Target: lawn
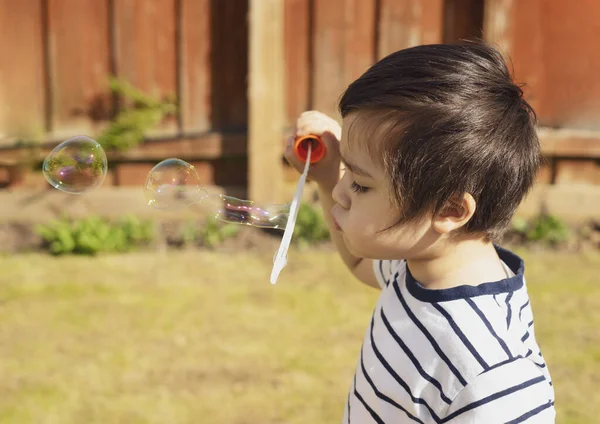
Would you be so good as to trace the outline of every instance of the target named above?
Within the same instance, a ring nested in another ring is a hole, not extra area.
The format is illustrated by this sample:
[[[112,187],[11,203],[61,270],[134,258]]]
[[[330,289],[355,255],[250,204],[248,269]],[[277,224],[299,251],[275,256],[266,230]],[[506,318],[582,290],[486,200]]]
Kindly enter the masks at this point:
[[[37,253],[0,258],[0,422],[8,424],[142,423],[313,424],[340,422],[344,403],[362,338],[378,292],[355,282],[334,253],[327,251],[293,251],[277,285],[268,284],[272,253],[147,252],[116,256],[51,258]],[[595,423],[600,413],[600,253],[592,252],[583,255],[521,252],[527,261],[527,274],[536,322],[536,334],[553,376],[557,394],[558,424]]]

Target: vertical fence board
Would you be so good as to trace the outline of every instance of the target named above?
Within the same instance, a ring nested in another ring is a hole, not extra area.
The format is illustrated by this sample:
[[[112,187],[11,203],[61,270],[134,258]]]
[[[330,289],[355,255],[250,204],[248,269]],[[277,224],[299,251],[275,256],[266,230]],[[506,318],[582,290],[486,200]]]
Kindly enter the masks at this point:
[[[483,24],[483,12],[484,0],[446,0],[444,12],[444,42],[454,42],[459,40],[468,39],[482,38]]]
[[[179,20],[181,27],[179,31],[180,55],[180,67],[178,71],[180,76],[181,88],[179,95],[180,99],[180,113],[183,132],[187,134],[210,131],[211,126],[210,122],[211,114],[211,66],[210,62],[211,44],[210,0],[180,0],[181,6]]]
[[[343,12],[346,0],[314,0],[314,36],[312,48],[313,52],[313,84],[311,88],[314,108],[331,116],[337,117],[337,101],[344,88],[343,84],[344,78],[344,37],[345,33]]]
[[[375,44],[376,38],[376,0],[346,0],[345,15],[345,35],[344,54],[345,62],[344,87],[363,74],[374,62],[376,58]]]
[[[378,47],[378,57],[381,58],[398,50],[423,44],[441,43],[443,39],[444,0],[380,0],[379,40]]]
[[[161,98],[175,98],[177,90],[176,31],[175,0],[114,0],[114,31],[116,65],[117,75],[143,91]],[[168,119],[157,129],[151,132],[151,136],[161,136],[177,134],[177,125],[174,119]]]
[[[594,54],[600,41],[600,25],[597,17],[600,12],[600,3],[594,0],[581,0],[575,8],[572,2],[564,0],[549,1],[535,0],[523,2],[507,2],[499,0],[487,0],[485,31],[488,40],[500,46],[505,54],[511,58],[514,64],[516,77],[527,83],[526,92],[538,114],[541,124],[545,126],[572,128],[588,130],[600,130],[600,86],[597,82],[597,71],[600,67],[600,55]]]
[[[284,45],[286,100],[286,110],[285,125],[290,128],[294,125],[299,114],[310,108],[310,79],[311,65],[310,42],[312,38],[311,33],[310,0],[287,0],[284,4]]]
[[[373,61],[375,56],[374,48],[375,42],[375,0],[314,0],[315,4],[313,52],[314,61],[313,66],[313,79],[312,96],[315,108],[338,119],[337,102],[350,82],[364,72]]]
[[[249,17],[250,25],[249,52],[249,100],[250,104],[248,138],[248,182],[250,198],[258,202],[273,203],[281,202],[283,179],[281,156],[282,152],[281,143],[285,112],[284,91],[284,79],[283,26],[284,16],[283,3],[279,0],[251,0]]]
[[[53,139],[65,138],[81,133],[93,136],[98,129],[98,124],[105,123],[110,117],[112,104],[112,100],[108,85],[110,73],[109,26],[107,0],[48,0],[49,54],[51,91],[51,127]]]
[[[211,52],[212,98],[212,117],[211,121],[213,129],[227,131],[246,131],[248,123],[247,75],[248,71],[248,0],[235,0],[231,1],[211,0],[211,40],[212,48]]]
[[[557,159],[557,167],[555,184],[591,184],[600,185],[600,164],[596,161],[586,160]]]
[[[12,137],[23,138],[43,137],[46,129],[45,102],[45,67],[41,0],[0,0],[0,141],[6,137],[5,143],[10,143]]]

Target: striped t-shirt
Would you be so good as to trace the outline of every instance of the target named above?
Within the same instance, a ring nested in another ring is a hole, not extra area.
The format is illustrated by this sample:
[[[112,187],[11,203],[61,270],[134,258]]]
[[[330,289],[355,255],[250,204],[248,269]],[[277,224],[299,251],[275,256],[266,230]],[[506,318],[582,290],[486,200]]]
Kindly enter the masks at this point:
[[[554,423],[555,418],[554,393],[548,369],[535,338],[532,312],[525,282],[523,261],[512,252],[496,247],[509,277],[503,280],[474,286],[462,286],[441,290],[426,289],[413,278],[405,261],[374,261],[374,267],[382,292],[365,336],[344,413],[343,424],[404,423]]]

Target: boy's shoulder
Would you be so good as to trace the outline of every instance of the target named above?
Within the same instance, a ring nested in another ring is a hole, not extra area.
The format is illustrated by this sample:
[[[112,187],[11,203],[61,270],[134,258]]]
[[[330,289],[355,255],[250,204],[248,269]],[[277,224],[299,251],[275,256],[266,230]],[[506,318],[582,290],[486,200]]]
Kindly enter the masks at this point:
[[[419,351],[418,357],[425,363],[438,364],[438,369],[431,372],[450,373],[456,380],[458,387],[475,377],[504,363],[521,358],[535,360],[541,367],[545,365],[534,335],[533,317],[524,276],[524,261],[514,253],[498,247],[498,253],[510,276],[503,280],[472,286],[461,286],[440,290],[428,290],[412,277],[405,261],[374,261],[374,270],[383,289],[375,312],[373,329],[380,323],[380,332],[373,335],[389,339],[393,345],[401,340],[408,349]]]
[[[418,359],[425,364],[434,364],[431,373],[439,375],[451,375],[457,391],[477,376],[503,364],[522,358],[536,360],[541,367],[545,367],[533,330],[533,317],[524,276],[524,265],[522,259],[508,250],[497,248],[501,259],[512,276],[500,281],[485,283],[475,286],[459,286],[451,289],[435,290],[426,289],[413,278],[404,261],[374,261],[374,269],[383,288],[374,317],[374,330],[377,322],[381,331],[373,333],[382,343],[387,337],[391,346],[402,340],[407,349],[419,351]]]
[[[498,407],[499,403],[490,401],[501,398],[513,402],[512,389],[516,397],[529,387],[544,408],[550,407],[554,400],[551,380],[545,362],[535,339],[532,314],[523,273],[523,261],[515,254],[501,248],[498,255],[513,275],[502,281],[474,286],[467,286],[444,290],[427,290],[413,279],[404,261],[374,261],[374,268],[383,289],[363,344],[362,360],[369,375],[383,377],[370,379],[375,387],[395,387],[397,391],[388,392],[402,399],[407,388],[411,394],[411,401],[417,405],[426,406],[427,412],[440,418],[446,414],[458,416],[473,407],[472,413]],[[420,416],[420,406],[415,406],[415,416]]]

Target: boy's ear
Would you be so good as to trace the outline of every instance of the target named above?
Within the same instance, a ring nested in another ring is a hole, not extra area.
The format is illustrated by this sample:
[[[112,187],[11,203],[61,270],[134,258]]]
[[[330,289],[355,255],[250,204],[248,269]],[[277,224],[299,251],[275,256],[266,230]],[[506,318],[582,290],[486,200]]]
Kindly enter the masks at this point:
[[[461,196],[456,196],[449,201],[433,218],[432,225],[435,231],[441,234],[447,234],[464,226],[472,217],[476,209],[476,203],[472,195],[468,193],[465,193]]]

